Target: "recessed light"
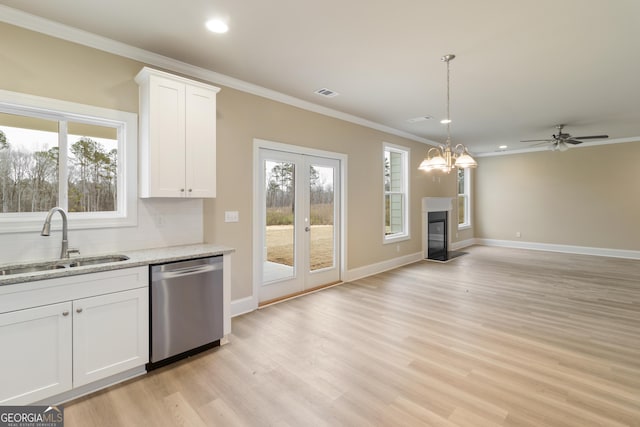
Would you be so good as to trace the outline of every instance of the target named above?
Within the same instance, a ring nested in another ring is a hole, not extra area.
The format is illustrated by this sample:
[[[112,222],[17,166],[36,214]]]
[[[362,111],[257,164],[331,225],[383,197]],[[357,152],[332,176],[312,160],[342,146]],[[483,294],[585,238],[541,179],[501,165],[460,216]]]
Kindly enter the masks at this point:
[[[439,122],[442,124],[448,124],[452,122],[452,120],[450,119],[443,119]]]
[[[502,150],[506,149],[509,147],[506,145],[500,145],[498,148]]]
[[[226,23],[219,19],[213,19],[206,22],[206,26],[209,31],[220,34],[225,33],[228,31],[228,26]]]

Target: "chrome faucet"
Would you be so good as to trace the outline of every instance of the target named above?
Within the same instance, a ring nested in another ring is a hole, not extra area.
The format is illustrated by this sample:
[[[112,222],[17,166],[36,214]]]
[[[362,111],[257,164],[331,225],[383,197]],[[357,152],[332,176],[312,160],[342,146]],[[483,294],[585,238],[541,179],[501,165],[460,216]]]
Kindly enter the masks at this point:
[[[79,253],[79,250],[75,249],[69,249],[68,245],[67,220],[67,215],[63,208],[58,207],[54,207],[49,211],[47,215],[41,232],[41,236],[49,236],[50,234],[51,221],[52,217],[55,212],[59,212],[61,215],[63,224],[62,231],[62,243],[60,259],[69,258],[69,253],[74,252]]]

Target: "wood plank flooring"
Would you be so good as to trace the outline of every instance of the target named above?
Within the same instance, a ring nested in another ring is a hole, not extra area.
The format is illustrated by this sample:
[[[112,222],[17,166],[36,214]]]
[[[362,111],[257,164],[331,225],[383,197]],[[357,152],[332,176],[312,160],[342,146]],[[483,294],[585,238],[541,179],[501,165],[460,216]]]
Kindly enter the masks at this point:
[[[422,262],[290,300],[233,319],[231,343],[141,377],[65,405],[65,426],[464,426],[640,426],[640,261],[477,246],[468,249],[469,254],[446,264]]]

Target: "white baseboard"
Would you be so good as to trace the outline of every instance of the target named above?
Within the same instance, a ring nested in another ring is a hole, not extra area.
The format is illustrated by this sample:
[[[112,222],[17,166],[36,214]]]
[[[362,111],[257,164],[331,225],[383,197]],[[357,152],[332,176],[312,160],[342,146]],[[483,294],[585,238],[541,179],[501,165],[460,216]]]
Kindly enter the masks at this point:
[[[471,238],[473,239],[469,239],[461,241],[456,242],[452,242],[450,250],[457,250],[465,248],[473,245],[476,244],[476,239]]]
[[[422,252],[415,253],[395,258],[378,263],[352,269],[347,271],[342,279],[343,282],[353,281],[362,278],[380,273],[405,265],[420,261],[424,259]],[[242,298],[231,301],[231,313],[232,317],[240,315],[256,310],[258,307],[258,300],[252,296]],[[473,239],[457,242],[452,244],[452,249],[455,250],[470,246],[476,243]]]
[[[233,317],[248,313],[257,309],[258,307],[258,303],[257,298],[250,296],[231,301],[231,316]]]
[[[376,274],[419,261],[423,259],[423,254],[421,252],[416,253],[388,260],[378,263],[352,269],[346,272],[346,277],[342,280],[346,282],[355,280]]]
[[[614,249],[567,245],[539,243],[535,242],[526,242],[506,240],[487,239],[477,238],[473,241],[479,245],[504,247],[557,252],[599,256],[620,258],[633,259],[640,259],[640,251]]]
[[[640,251],[623,250],[615,249],[541,243],[491,239],[474,238],[452,243],[451,250],[457,250],[477,244],[478,245],[515,248],[578,254],[633,259],[640,259]],[[418,252],[378,263],[352,269],[347,271],[343,280],[345,282],[352,281],[376,274],[419,261],[424,258],[422,252]],[[232,317],[238,316],[256,310],[258,306],[258,300],[253,295],[231,301],[231,313]]]

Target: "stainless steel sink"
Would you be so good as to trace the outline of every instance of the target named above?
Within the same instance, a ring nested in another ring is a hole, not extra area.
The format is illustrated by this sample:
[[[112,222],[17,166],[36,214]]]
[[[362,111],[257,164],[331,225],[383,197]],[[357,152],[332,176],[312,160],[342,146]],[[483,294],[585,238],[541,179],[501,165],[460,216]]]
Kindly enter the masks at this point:
[[[127,256],[118,254],[116,255],[111,255],[59,260],[55,261],[7,266],[0,268],[0,276],[3,276],[54,270],[77,267],[103,264],[124,261],[129,259]]]
[[[28,273],[60,269],[64,269],[65,265],[58,264],[57,262],[49,262],[47,263],[29,264],[23,265],[19,265],[5,268],[0,270],[0,276]]]
[[[129,259],[129,257],[122,255],[111,255],[107,256],[92,257],[75,259],[74,259],[69,263],[69,267],[76,267],[94,265],[109,263],[125,261]]]

